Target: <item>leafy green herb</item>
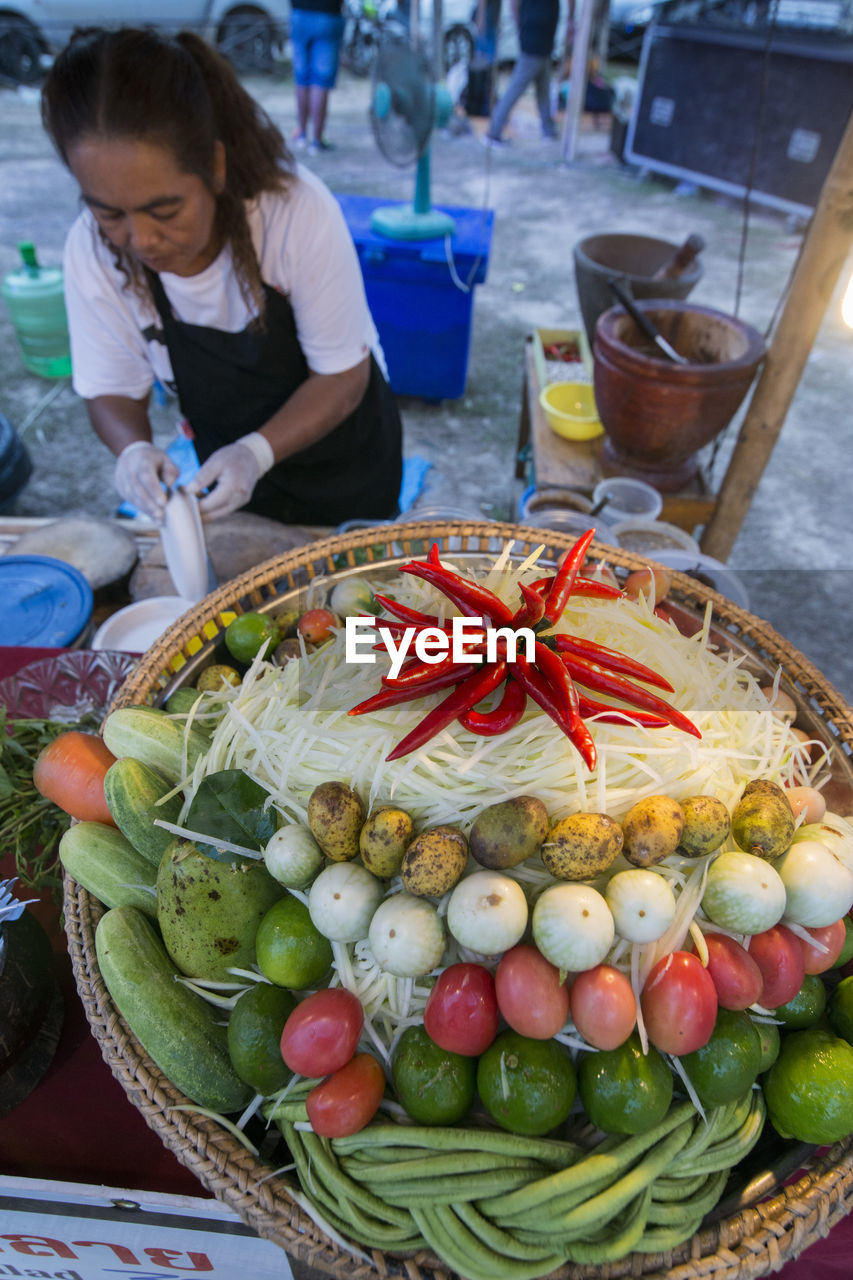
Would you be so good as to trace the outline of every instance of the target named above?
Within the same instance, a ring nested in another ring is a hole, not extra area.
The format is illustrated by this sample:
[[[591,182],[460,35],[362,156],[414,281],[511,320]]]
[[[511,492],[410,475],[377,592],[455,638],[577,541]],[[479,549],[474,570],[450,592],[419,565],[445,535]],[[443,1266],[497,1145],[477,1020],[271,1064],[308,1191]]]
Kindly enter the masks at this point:
[[[276,814],[273,809],[264,807],[270,794],[242,770],[230,769],[211,774],[202,780],[192,800],[185,824],[190,830],[251,849],[260,851],[276,830]],[[233,861],[234,854],[217,849],[216,845],[196,842],[200,850],[209,856],[224,861]]]
[[[37,792],[33,784],[33,770],[40,751],[57,736],[73,728],[88,730],[97,729],[96,717],[85,717],[77,724],[40,719],[14,719],[8,717],[5,707],[0,707],[0,851],[10,850],[14,857],[16,874],[23,887],[36,890],[49,889],[57,899],[61,896],[62,879],[58,863],[58,843],[71,821],[69,816]]]

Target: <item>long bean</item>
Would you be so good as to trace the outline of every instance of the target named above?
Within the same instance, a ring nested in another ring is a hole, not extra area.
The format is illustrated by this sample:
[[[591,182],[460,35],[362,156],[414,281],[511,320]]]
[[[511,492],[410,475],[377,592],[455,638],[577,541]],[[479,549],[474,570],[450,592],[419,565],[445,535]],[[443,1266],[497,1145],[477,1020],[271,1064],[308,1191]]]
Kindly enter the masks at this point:
[[[657,1189],[653,1187],[654,1197],[648,1215],[648,1223],[671,1225],[675,1226],[683,1222],[685,1217],[704,1216],[718,1201],[729,1175],[729,1170],[724,1170],[709,1176],[705,1181],[705,1186],[679,1203],[658,1201]]]
[[[320,1175],[330,1190],[348,1198],[359,1205],[367,1212],[378,1218],[401,1227],[410,1225],[409,1215],[391,1206],[357,1181],[347,1176],[336,1161],[328,1153],[319,1138],[314,1134],[303,1130],[302,1139],[307,1153],[315,1168],[321,1168]]]
[[[648,1186],[636,1199],[634,1206],[630,1213],[621,1219],[619,1230],[614,1233],[609,1233],[604,1241],[577,1241],[568,1246],[567,1251],[569,1259],[576,1263],[600,1265],[623,1258],[630,1253],[646,1228],[648,1210],[651,1202],[652,1188]]]
[[[686,1119],[679,1127],[648,1151],[642,1160],[608,1187],[567,1212],[549,1211],[547,1224],[543,1229],[543,1235],[562,1241],[579,1239],[602,1224],[611,1220],[650,1185],[658,1174],[662,1172],[689,1136],[691,1121]]]
[[[499,1156],[488,1152],[463,1152],[452,1154],[442,1152],[387,1164],[366,1164],[357,1169],[353,1162],[345,1158],[341,1160],[342,1166],[362,1181],[373,1186],[394,1185],[407,1180],[445,1179],[449,1176],[510,1169],[542,1173],[541,1162],[522,1157]]]
[[[659,1202],[668,1201],[683,1201],[707,1182],[706,1175],[700,1174],[685,1178],[674,1175],[664,1174],[656,1180],[654,1190],[655,1200]]]
[[[574,1143],[515,1135],[502,1131],[489,1129],[455,1128],[448,1126],[408,1126],[389,1123],[373,1125],[350,1137],[334,1139],[332,1143],[333,1150],[339,1155],[365,1151],[372,1147],[397,1146],[411,1146],[448,1152],[463,1150],[478,1150],[510,1155],[520,1155],[538,1159],[549,1166],[561,1168],[577,1160],[584,1152]]]
[[[634,1252],[665,1253],[681,1244],[695,1234],[701,1225],[702,1216],[685,1221],[681,1227],[670,1227],[664,1226],[648,1227],[634,1246]]]
[[[501,1169],[473,1174],[460,1174],[436,1181],[435,1185],[424,1186],[423,1182],[417,1179],[392,1184],[382,1194],[389,1204],[409,1208],[417,1204],[451,1204],[457,1201],[504,1194],[529,1184],[529,1175],[524,1171]]]
[[[503,1257],[526,1261],[545,1260],[553,1256],[553,1251],[541,1243],[541,1238],[534,1242],[523,1242],[514,1234],[504,1230],[480,1213],[473,1204],[461,1202],[454,1206],[457,1215],[469,1229],[487,1246]]]
[[[561,1265],[565,1256],[557,1253],[535,1261],[510,1260],[489,1248],[471,1232],[450,1207],[432,1209],[420,1209],[412,1212],[418,1227],[436,1252],[467,1280],[495,1280],[496,1275],[502,1280],[534,1280]]]
[[[633,1164],[643,1154],[695,1113],[692,1103],[684,1102],[673,1107],[662,1121],[644,1134],[628,1138],[604,1154],[594,1151],[587,1155],[572,1166],[553,1174],[528,1187],[501,1197],[495,1197],[479,1206],[481,1210],[498,1220],[508,1221],[509,1216],[525,1215],[548,1205],[563,1193],[587,1186],[591,1180],[607,1176],[612,1181]]]

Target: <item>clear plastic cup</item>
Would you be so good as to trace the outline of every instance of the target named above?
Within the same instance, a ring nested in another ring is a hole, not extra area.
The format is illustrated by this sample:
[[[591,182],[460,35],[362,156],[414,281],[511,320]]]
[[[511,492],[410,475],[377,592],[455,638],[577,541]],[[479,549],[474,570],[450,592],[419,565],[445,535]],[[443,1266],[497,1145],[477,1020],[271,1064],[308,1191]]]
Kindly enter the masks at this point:
[[[600,508],[609,523],[616,524],[623,520],[634,519],[655,520],[663,509],[663,499],[658,490],[645,482],[629,477],[616,476],[601,480],[593,491],[593,509],[603,504]]]

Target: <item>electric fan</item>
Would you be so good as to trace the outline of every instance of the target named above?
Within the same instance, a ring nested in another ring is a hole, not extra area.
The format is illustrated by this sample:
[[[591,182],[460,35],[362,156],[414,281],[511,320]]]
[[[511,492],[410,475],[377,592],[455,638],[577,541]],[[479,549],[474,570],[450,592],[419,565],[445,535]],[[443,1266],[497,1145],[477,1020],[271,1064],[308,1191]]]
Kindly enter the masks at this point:
[[[379,149],[390,162],[403,168],[417,161],[413,204],[378,207],[371,217],[372,230],[393,239],[410,240],[435,238],[454,233],[454,223],[452,216],[431,207],[429,138],[435,124],[444,124],[452,111],[452,102],[445,88],[433,83],[424,56],[402,39],[394,36],[383,41],[374,65],[370,113],[371,125]]]

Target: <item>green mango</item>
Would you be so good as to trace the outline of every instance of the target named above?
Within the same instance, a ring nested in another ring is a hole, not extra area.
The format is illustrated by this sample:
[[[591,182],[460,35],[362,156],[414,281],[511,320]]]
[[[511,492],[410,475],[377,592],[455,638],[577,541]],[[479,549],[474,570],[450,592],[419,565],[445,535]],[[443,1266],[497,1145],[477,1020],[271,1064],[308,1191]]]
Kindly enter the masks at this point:
[[[228,982],[230,967],[246,968],[256,962],[255,937],[260,921],[275,901],[284,896],[285,890],[267,871],[262,860],[236,859],[226,863],[208,856],[191,842],[177,839],[164,852],[157,872],[157,917],[164,943],[173,962],[186,976]]]

